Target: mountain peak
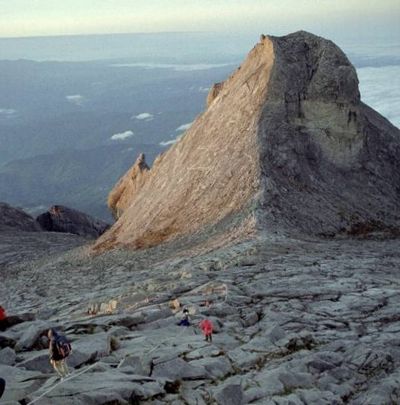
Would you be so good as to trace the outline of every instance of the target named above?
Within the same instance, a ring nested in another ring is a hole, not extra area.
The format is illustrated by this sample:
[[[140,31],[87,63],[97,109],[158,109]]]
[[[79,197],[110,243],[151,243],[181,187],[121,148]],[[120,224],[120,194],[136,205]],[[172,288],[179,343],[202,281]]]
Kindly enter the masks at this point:
[[[252,49],[243,63],[225,82],[214,85],[208,97],[206,111],[199,116],[180,141],[155,161],[151,170],[138,170],[138,162],[120,181],[109,197],[123,196],[122,214],[116,224],[98,240],[95,249],[100,250],[120,246],[135,248],[147,247],[179,237],[204,235],[204,240],[218,239],[221,244],[259,230],[326,234],[349,233],[361,224],[367,224],[368,229],[398,229],[400,224],[400,163],[396,157],[400,152],[399,130],[377,113],[361,102],[356,71],[344,53],[333,42],[303,31],[282,37],[262,36],[261,41]]]

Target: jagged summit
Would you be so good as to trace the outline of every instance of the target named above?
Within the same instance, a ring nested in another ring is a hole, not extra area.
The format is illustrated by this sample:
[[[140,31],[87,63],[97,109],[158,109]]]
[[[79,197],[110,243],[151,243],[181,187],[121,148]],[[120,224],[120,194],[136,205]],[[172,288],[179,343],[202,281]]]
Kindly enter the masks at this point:
[[[282,230],[318,234],[354,233],[358,230],[397,230],[400,225],[400,138],[399,131],[383,117],[360,101],[356,71],[342,51],[331,41],[302,31],[282,37],[263,36],[240,67],[224,82],[213,86],[207,99],[207,109],[196,120],[181,140],[156,160],[150,171],[137,163],[120,181],[110,196],[109,203],[118,218],[117,223],[99,239],[95,247],[97,251],[120,246],[135,248],[148,247],[177,237],[202,234],[218,237],[221,242],[262,229],[273,231]]]
[[[125,210],[129,207],[132,196],[136,194],[144,183],[147,173],[150,169],[145,160],[145,155],[141,153],[132,167],[117,183],[108,196],[108,205],[115,219],[119,218]]]

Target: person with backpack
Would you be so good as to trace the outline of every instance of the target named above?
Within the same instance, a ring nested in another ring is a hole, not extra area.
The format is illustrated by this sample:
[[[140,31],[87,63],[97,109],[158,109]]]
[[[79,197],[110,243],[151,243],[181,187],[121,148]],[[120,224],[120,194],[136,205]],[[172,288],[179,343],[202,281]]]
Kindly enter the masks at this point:
[[[178,326],[190,326],[190,322],[189,313],[188,309],[185,308],[183,311],[183,316],[179,323],[178,322]]]
[[[49,345],[49,352],[50,362],[54,369],[60,377],[62,379],[69,374],[68,368],[66,363],[66,359],[72,351],[71,346],[66,337],[61,335],[57,333],[55,329],[51,329],[48,331]]]

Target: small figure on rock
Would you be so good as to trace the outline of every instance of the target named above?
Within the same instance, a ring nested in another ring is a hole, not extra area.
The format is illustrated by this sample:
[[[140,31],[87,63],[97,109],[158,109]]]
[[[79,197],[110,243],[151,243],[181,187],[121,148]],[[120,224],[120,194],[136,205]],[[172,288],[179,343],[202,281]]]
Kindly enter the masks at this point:
[[[208,319],[203,319],[200,323],[199,325],[202,330],[202,332],[205,337],[205,341],[207,341],[212,342],[212,338],[213,326],[212,322]]]
[[[185,308],[183,311],[183,316],[179,323],[178,322],[178,326],[190,326],[190,322],[189,313],[188,309]]]
[[[54,369],[60,377],[62,379],[69,374],[68,368],[66,363],[66,359],[72,351],[71,346],[66,337],[59,334],[53,329],[48,330],[49,346],[49,352],[50,362]]]

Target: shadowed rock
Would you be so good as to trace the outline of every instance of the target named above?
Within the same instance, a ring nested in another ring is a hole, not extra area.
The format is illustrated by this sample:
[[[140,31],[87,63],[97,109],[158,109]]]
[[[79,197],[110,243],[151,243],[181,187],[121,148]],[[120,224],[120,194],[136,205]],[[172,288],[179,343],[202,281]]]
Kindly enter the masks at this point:
[[[40,231],[40,227],[31,216],[26,213],[22,210],[18,208],[13,207],[5,203],[0,202],[0,231],[20,230],[21,231]]]
[[[56,205],[51,207],[48,211],[38,216],[36,220],[44,230],[54,232],[62,232],[75,234],[86,237],[98,237],[110,226],[105,222],[94,218],[82,212],[59,205]]]

